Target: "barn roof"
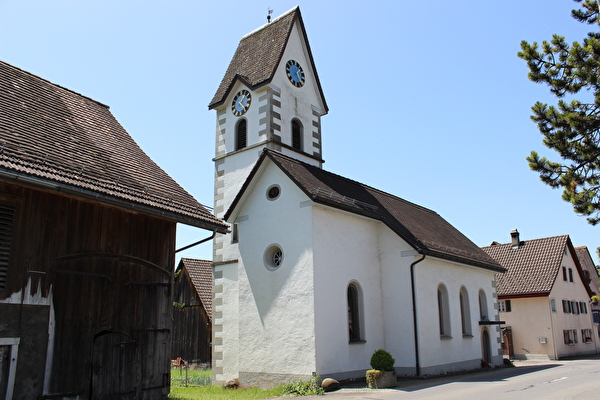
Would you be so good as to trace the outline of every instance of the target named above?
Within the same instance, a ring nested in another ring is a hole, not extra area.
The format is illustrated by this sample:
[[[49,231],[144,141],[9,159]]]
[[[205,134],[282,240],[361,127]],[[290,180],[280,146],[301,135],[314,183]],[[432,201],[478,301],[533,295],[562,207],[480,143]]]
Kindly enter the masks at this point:
[[[260,166],[267,159],[274,163],[310,198],[315,202],[382,221],[391,229],[421,254],[442,258],[500,272],[505,271],[502,267],[470,240],[435,212],[393,195],[329,172],[266,148],[225,216],[226,221],[242,197]]]
[[[142,212],[190,225],[226,233],[227,225],[216,217],[197,201],[146,155],[114,117],[107,106],[20,69],[0,60],[0,176],[56,189],[61,191]]]
[[[178,269],[182,267],[186,270],[192,282],[200,300],[204,307],[209,318],[212,319],[212,262],[207,260],[194,259],[188,258],[182,258],[180,262],[180,266]]]
[[[225,74],[214,96],[209,105],[209,109],[220,106],[225,100],[237,80],[241,81],[251,89],[255,89],[270,82],[274,76],[286,48],[294,23],[298,23],[303,36],[310,62],[314,67],[314,61],[299,7],[297,6],[289,11],[258,29],[244,36],[241,40],[237,48]],[[316,82],[326,111],[327,107],[323,94],[319,78],[315,68],[312,72]]]

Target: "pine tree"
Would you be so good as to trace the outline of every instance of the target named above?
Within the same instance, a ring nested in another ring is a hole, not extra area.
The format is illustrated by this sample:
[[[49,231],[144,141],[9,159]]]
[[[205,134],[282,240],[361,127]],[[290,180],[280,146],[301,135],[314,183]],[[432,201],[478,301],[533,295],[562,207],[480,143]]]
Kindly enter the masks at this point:
[[[532,108],[532,120],[537,123],[540,132],[544,137],[543,142],[547,147],[556,151],[562,157],[560,162],[551,161],[534,151],[527,158],[530,168],[539,173],[541,180],[552,187],[563,189],[563,199],[572,203],[575,212],[585,216],[590,224],[596,225],[600,220],[600,32],[591,32],[584,38],[583,43],[575,42],[569,45],[562,36],[554,35],[550,42],[544,41],[539,48],[537,43],[521,42],[521,50],[517,56],[526,61],[530,71],[527,75],[532,82],[548,84],[550,90],[558,99],[557,105],[549,105],[538,101]],[[582,9],[572,10],[572,17],[580,22],[589,24],[596,28],[600,28],[600,12],[597,0],[573,0],[581,5]],[[582,99],[566,100],[577,97]]]

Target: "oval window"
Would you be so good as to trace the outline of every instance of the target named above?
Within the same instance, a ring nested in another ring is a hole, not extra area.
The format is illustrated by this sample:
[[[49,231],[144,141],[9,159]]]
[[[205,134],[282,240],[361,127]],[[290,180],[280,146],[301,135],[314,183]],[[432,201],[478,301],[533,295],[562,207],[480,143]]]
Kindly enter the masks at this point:
[[[283,262],[283,252],[281,248],[277,245],[271,245],[265,252],[264,257],[264,261],[266,268],[270,270],[274,270],[279,268]]]
[[[271,185],[267,190],[267,198],[270,200],[274,200],[278,198],[280,194],[280,189],[279,185]]]

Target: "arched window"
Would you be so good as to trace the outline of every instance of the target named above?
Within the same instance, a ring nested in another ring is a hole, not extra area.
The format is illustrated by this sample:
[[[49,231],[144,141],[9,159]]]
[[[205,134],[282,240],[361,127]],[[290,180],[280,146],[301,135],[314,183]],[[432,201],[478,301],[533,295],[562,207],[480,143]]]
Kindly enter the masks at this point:
[[[459,295],[461,316],[462,332],[463,336],[472,336],[471,323],[470,313],[469,298],[468,293],[465,287],[463,286],[460,291]]]
[[[241,119],[237,124],[236,135],[235,150],[239,150],[246,147],[247,145],[247,122],[245,119]]]
[[[443,337],[450,337],[450,317],[448,299],[448,293],[446,288],[443,284],[439,284],[437,293],[438,305],[439,323],[440,335]]]
[[[350,342],[355,342],[363,340],[361,334],[361,304],[360,291],[356,283],[352,283],[348,285],[347,296],[348,321],[349,337]]]
[[[480,316],[480,320],[490,320],[488,312],[487,301],[485,293],[482,289],[479,292],[479,302]]]
[[[292,147],[297,150],[302,150],[302,127],[299,121],[297,120],[293,120],[291,124],[292,132]]]

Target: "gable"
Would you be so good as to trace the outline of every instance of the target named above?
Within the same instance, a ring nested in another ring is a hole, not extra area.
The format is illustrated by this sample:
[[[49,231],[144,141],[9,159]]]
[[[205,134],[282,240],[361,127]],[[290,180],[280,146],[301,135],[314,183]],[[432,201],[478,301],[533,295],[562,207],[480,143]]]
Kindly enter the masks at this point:
[[[562,267],[564,263],[564,258],[568,256],[573,262],[577,275],[582,277],[582,270],[575,256],[575,252],[568,235],[559,236],[523,241],[519,241],[518,247],[511,243],[501,244],[495,244],[481,248],[499,262],[507,271],[503,274],[497,275],[497,291],[499,296],[517,296],[548,295],[554,287],[557,280],[562,279]]]
[[[272,162],[286,174],[292,181],[311,201],[383,222],[413,248],[422,254],[468,264],[474,266],[501,272],[505,271],[498,263],[435,212],[392,195],[323,170],[319,168],[270,150],[265,149],[225,216],[228,221],[244,197],[248,189],[265,163]]]

